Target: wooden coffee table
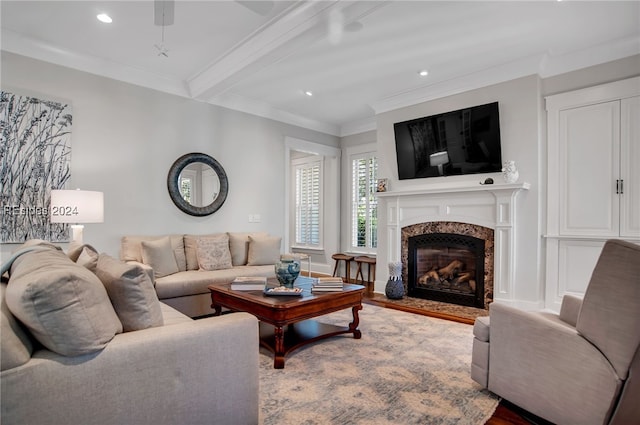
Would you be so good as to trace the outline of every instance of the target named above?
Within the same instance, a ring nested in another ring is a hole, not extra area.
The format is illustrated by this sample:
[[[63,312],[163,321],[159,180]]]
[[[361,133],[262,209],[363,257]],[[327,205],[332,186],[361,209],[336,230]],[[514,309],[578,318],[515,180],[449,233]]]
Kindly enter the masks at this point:
[[[211,292],[212,306],[216,315],[220,315],[223,307],[236,311],[248,312],[260,319],[260,344],[274,353],[274,368],[279,369],[284,368],[286,355],[292,351],[312,342],[342,334],[351,333],[355,339],[361,338],[361,331],[357,329],[359,322],[358,311],[362,309],[363,285],[345,284],[342,292],[311,293],[309,285],[300,285],[303,290],[303,296],[267,296],[261,291],[239,291],[230,289],[230,284],[216,284],[207,286]],[[347,308],[352,308],[353,321],[344,327],[320,323],[310,319]],[[274,278],[267,283],[277,287],[277,282]]]

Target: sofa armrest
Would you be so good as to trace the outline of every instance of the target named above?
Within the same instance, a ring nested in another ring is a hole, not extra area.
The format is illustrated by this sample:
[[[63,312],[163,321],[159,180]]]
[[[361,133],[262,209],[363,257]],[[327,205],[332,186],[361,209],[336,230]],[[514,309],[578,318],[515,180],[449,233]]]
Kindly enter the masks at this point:
[[[564,321],[574,327],[576,326],[578,318],[582,304],[582,298],[572,295],[567,294],[563,297],[559,316],[560,320]]]
[[[257,424],[259,411],[258,387],[259,357],[258,320],[247,313],[235,313],[222,316],[116,335],[103,351],[76,357],[63,357],[46,350],[38,351],[26,365],[2,372],[2,423],[56,424],[63,423],[102,424],[175,424],[180,423],[205,424]]]
[[[499,303],[492,303],[490,311],[489,390],[531,412],[555,423],[605,423],[620,390],[621,382],[611,365],[598,349],[580,335],[575,328],[563,322],[555,315],[527,312]]]

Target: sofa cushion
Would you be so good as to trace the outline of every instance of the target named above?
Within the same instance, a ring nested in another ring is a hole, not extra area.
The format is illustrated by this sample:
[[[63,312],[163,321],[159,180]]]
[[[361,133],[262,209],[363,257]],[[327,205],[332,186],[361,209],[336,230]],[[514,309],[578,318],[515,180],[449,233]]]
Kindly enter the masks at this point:
[[[265,266],[239,266],[229,269],[210,271],[193,270],[179,273],[161,278],[156,281],[155,289],[160,300],[171,298],[203,294],[209,294],[208,285],[220,283],[228,283],[238,276],[258,276],[275,277],[274,265],[267,265]]]
[[[15,260],[11,268],[10,280],[6,292],[6,301],[11,313],[27,327],[35,338],[48,349],[62,355],[73,356],[94,352],[102,349],[118,333],[122,332],[122,326],[114,310],[104,287],[98,278],[91,271],[73,262],[61,251],[51,249],[26,253]]]
[[[249,236],[249,244],[247,265],[251,266],[262,265],[272,265],[279,261],[281,241],[281,237],[273,237],[269,236],[263,237],[259,237]]]
[[[142,262],[147,265],[153,268],[155,278],[166,276],[172,274],[177,273],[179,270],[171,244],[169,236],[151,241],[141,241],[141,246]]]
[[[197,270],[200,268],[198,263],[197,250],[197,239],[203,237],[215,237],[221,235],[225,233],[213,233],[215,234],[191,235],[184,235],[184,246],[186,262],[186,270]]]
[[[1,323],[0,334],[2,338],[0,358],[0,370],[7,370],[24,364],[30,360],[33,349],[33,344],[28,334],[14,317],[9,310],[5,300],[6,284],[2,283],[0,286],[0,311],[1,315],[0,319]]]
[[[229,240],[229,247],[233,266],[237,266],[246,265],[248,260],[249,237],[250,235],[257,238],[269,236],[266,232],[254,232],[250,233],[246,232],[228,232]]]
[[[221,235],[206,237],[201,237],[196,239],[197,253],[198,262],[200,270],[215,270],[228,269],[232,267],[231,255],[229,249],[229,239],[227,234],[219,234]]]
[[[96,274],[104,285],[125,332],[138,330],[163,325],[163,321],[160,304],[152,283],[146,271],[141,267],[135,264],[122,262],[106,254],[100,254]]]
[[[151,241],[168,237],[165,234],[160,236],[126,236],[122,237],[120,258],[124,261],[135,261],[143,263],[141,241]],[[171,240],[171,244],[179,271],[183,271],[187,270],[187,267],[185,255],[185,249],[183,235],[178,235],[174,234],[168,236]]]

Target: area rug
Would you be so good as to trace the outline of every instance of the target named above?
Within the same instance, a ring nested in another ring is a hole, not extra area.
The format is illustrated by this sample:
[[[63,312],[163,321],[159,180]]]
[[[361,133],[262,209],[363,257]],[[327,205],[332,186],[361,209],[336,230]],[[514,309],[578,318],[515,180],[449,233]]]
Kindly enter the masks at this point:
[[[361,339],[355,339],[350,335],[338,336],[315,343],[290,353],[283,369],[273,369],[273,355],[261,347],[260,360],[260,424],[265,425],[326,425],[330,424],[351,425],[432,424],[481,425],[489,419],[497,407],[499,400],[470,379],[472,340],[472,326],[371,305],[364,305],[360,313]],[[332,324],[345,325],[351,321],[351,310],[347,310],[320,317],[319,321]]]

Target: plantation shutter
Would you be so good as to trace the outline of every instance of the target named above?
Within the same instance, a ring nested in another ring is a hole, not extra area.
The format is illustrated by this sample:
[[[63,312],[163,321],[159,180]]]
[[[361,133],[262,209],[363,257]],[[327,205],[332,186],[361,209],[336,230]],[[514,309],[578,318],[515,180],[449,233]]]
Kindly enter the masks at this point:
[[[295,240],[296,245],[301,246],[320,246],[321,224],[321,161],[314,162],[300,165],[296,167],[296,192],[295,211],[296,217]]]
[[[377,172],[377,162],[376,157],[371,154],[367,154],[359,156],[354,156],[352,160],[352,227],[351,231],[352,239],[351,243],[353,248],[377,248],[377,199],[375,195],[377,182],[376,178]]]

